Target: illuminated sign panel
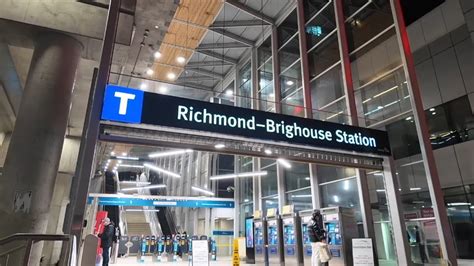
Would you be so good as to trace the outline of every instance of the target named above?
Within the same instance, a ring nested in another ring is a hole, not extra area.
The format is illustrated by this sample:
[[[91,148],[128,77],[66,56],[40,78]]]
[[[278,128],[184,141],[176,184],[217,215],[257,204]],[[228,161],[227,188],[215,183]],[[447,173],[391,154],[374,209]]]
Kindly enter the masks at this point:
[[[345,125],[266,112],[175,97],[150,93],[132,89],[113,86],[107,86],[102,118],[106,120],[129,123],[138,123],[209,132],[273,141],[292,143],[332,149],[339,149],[367,153],[381,154],[386,155],[390,154],[390,148],[386,132],[376,130]],[[117,96],[116,91],[123,93]],[[137,119],[137,114],[142,115]],[[110,100],[115,104],[109,104]],[[133,119],[129,117],[133,114]]]

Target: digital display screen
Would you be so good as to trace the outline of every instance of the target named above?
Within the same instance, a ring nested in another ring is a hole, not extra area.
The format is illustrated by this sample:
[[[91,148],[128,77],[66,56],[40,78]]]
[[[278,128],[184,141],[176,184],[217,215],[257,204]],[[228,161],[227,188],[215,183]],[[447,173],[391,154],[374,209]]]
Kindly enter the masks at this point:
[[[305,245],[309,245],[311,243],[309,237],[308,230],[308,226],[307,224],[303,224],[302,226],[302,230],[303,244]]]
[[[253,248],[254,246],[254,231],[253,218],[246,218],[245,223],[246,241],[246,247],[249,248]]]
[[[293,245],[295,244],[295,240],[294,227],[293,225],[285,225],[284,228],[284,244],[287,245]]]
[[[277,228],[275,226],[271,226],[268,228],[268,232],[269,244],[272,245],[277,245],[278,243],[278,239]]]

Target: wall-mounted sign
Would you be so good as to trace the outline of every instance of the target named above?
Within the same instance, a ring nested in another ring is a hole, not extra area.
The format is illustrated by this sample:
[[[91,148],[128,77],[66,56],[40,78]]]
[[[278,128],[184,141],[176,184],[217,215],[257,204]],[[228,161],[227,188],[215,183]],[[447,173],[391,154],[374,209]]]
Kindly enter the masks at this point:
[[[353,263],[354,266],[358,265],[359,266],[365,266],[374,265],[374,261],[373,248],[372,239],[368,238],[353,238],[352,241]]]
[[[235,205],[233,201],[213,200],[175,200],[141,199],[137,198],[117,197],[98,197],[98,205],[107,206],[143,206],[166,207],[173,207],[196,208],[234,208]],[[92,197],[88,197],[88,204],[92,203]]]
[[[119,122],[155,125],[189,130],[193,130],[258,139],[307,145],[324,148],[345,150],[386,155],[390,155],[390,150],[387,133],[382,131],[345,125],[285,115],[205,102],[145,92],[139,90],[109,85],[106,89],[101,119]]]

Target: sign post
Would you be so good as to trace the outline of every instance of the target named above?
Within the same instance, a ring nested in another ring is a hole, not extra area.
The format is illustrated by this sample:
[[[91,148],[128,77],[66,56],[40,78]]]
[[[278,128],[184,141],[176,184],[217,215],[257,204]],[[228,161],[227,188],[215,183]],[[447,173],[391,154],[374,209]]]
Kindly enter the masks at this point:
[[[233,242],[233,266],[240,266],[239,246],[239,245],[237,237]]]
[[[356,266],[365,266],[374,265],[374,261],[373,248],[372,239],[368,238],[353,238],[352,241],[353,261],[353,265]]]

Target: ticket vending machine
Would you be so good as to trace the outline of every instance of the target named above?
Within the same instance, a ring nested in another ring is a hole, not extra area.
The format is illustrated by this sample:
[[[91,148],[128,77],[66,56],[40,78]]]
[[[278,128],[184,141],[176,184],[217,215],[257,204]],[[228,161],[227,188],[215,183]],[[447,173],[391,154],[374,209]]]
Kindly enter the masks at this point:
[[[308,225],[310,224],[313,212],[313,210],[308,210],[306,211],[300,211],[299,214],[301,221],[302,244],[302,246],[304,266],[311,266],[312,248],[311,243],[308,232]]]
[[[280,264],[284,263],[283,240],[283,230],[281,217],[279,216],[276,208],[272,208],[267,210],[267,218],[266,216],[267,224],[268,252],[268,262],[271,264]]]
[[[256,264],[260,264],[265,263],[265,247],[267,243],[266,238],[267,240],[266,233],[266,222],[263,218],[262,220],[261,212],[257,210],[254,214],[254,240],[255,258],[255,262]]]
[[[149,252],[150,253],[152,254],[155,253],[156,247],[156,236],[153,235],[150,237]]]
[[[323,219],[324,227],[327,233],[327,244],[329,245],[329,249],[333,257],[330,262],[331,266],[353,265],[352,254],[352,239],[358,237],[358,228],[353,209],[342,207],[329,207],[320,209]]]
[[[301,220],[298,213],[294,213],[294,209],[293,206],[289,205],[283,207],[281,217],[282,221],[283,233],[283,248],[284,260],[286,265],[303,265],[303,254],[302,239],[301,224]]]

